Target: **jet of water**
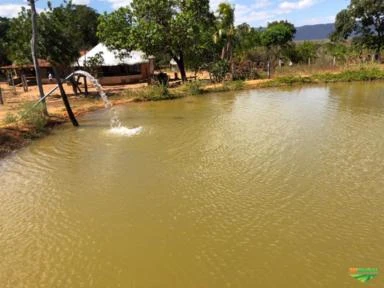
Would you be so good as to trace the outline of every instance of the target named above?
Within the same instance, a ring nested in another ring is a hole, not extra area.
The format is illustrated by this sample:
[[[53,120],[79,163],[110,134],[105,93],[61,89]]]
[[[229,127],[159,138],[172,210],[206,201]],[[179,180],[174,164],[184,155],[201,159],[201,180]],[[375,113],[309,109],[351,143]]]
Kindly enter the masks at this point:
[[[81,70],[77,70],[71,75],[80,75],[84,76],[92,82],[92,83],[95,87],[98,93],[102,99],[104,103],[104,106],[111,111],[112,116],[110,125],[112,129],[115,128],[121,128],[122,124],[119,118],[118,112],[114,109],[112,104],[108,97],[104,91],[103,88],[95,77],[94,77],[89,73],[85,71]]]

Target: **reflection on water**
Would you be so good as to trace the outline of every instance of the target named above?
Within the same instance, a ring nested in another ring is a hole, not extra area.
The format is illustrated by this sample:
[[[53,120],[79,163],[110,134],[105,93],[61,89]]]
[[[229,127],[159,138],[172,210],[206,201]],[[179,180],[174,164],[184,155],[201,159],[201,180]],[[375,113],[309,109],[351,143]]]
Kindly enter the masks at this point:
[[[262,90],[189,98],[171,102],[135,104],[118,108],[123,122],[130,127],[142,127],[134,137],[108,136],[108,112],[97,112],[82,119],[82,129],[65,127],[0,163],[0,287],[353,287],[355,280],[348,275],[348,267],[384,267],[384,238],[383,195],[384,125],[384,82],[362,84],[342,84],[278,90]],[[379,288],[383,279],[379,276],[369,284]]]

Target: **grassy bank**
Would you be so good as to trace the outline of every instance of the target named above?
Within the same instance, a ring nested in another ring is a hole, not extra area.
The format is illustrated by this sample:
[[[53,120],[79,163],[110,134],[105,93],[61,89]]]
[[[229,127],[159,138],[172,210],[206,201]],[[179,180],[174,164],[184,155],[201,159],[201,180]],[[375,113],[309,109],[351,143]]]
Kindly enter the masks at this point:
[[[361,81],[367,81],[384,80],[384,71],[374,65],[373,67],[362,67],[358,69],[351,70],[347,70],[336,73],[317,73],[312,75],[306,76],[287,76],[277,77],[266,82],[260,84],[259,87],[276,87],[298,85],[320,83],[350,82]]]

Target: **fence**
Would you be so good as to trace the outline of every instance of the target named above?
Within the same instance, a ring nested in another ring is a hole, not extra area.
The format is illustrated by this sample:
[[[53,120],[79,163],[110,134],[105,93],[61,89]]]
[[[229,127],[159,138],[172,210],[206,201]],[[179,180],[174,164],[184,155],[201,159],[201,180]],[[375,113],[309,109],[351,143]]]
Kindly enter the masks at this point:
[[[4,84],[0,82],[0,105],[4,105],[9,103],[11,102],[15,102],[17,98],[16,97],[18,94],[16,88],[17,87],[9,86],[8,85],[8,84],[1,85]]]

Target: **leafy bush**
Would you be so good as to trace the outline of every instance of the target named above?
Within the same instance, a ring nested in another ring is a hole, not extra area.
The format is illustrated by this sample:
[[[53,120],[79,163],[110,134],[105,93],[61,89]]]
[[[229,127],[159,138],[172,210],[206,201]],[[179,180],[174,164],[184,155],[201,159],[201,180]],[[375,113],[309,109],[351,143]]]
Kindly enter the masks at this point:
[[[203,93],[202,87],[202,83],[201,82],[197,80],[197,81],[190,82],[185,85],[187,93],[191,95],[199,95]]]
[[[220,82],[224,81],[226,76],[229,71],[229,66],[228,62],[224,60],[220,60],[215,63],[212,64],[209,70],[212,82]]]
[[[138,101],[144,100],[145,101],[154,101],[165,100],[174,99],[178,97],[172,94],[171,94],[167,86],[163,85],[152,85],[154,86],[150,86],[143,89],[137,90],[133,92],[130,92],[130,96],[134,96]]]
[[[315,75],[315,77],[321,81],[328,82],[338,82],[361,81],[368,81],[384,79],[384,72],[381,70],[375,67],[371,68],[367,68],[363,67],[358,70],[352,70],[344,71],[340,73],[336,74],[328,73]]]
[[[47,123],[47,119],[44,115],[44,108],[42,103],[35,105],[37,104],[29,102],[28,103],[24,103],[19,113],[20,119],[22,122],[33,127],[38,131],[42,131]]]
[[[12,113],[8,112],[5,117],[3,121],[3,123],[7,125],[11,124],[16,123],[18,119],[17,120],[17,116]]]

